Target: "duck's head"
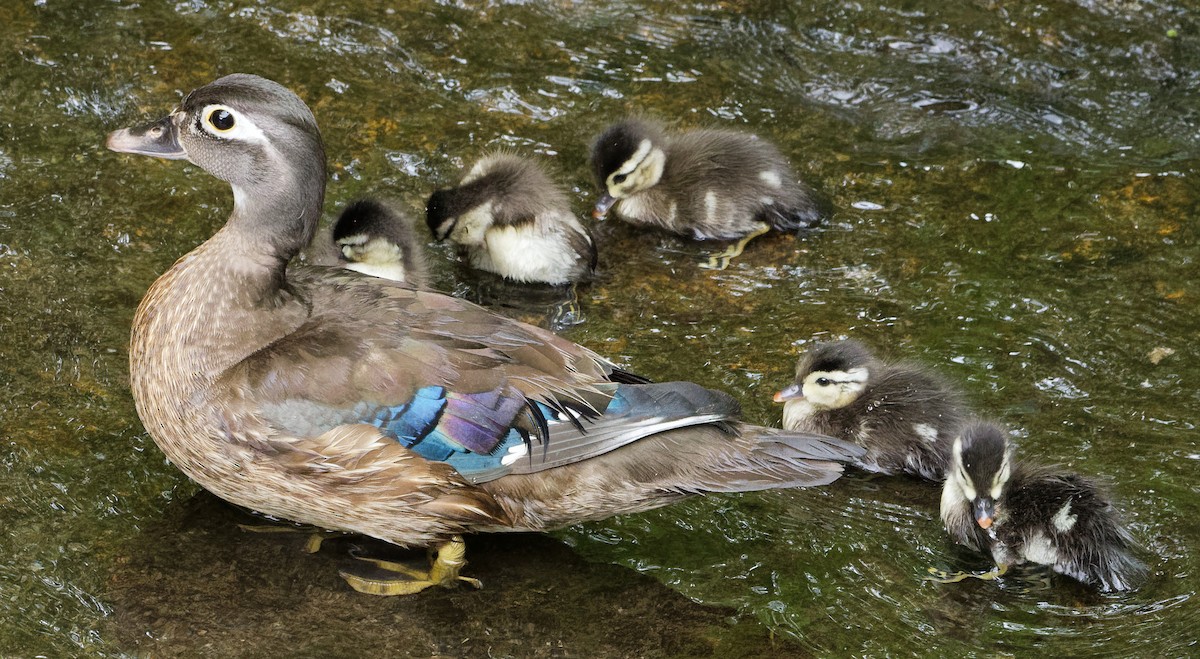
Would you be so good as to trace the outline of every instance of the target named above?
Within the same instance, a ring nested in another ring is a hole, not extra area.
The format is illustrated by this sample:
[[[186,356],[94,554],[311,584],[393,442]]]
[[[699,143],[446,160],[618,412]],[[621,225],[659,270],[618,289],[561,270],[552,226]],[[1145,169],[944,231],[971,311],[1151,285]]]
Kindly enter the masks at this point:
[[[954,442],[945,487],[947,492],[956,492],[958,500],[970,503],[976,523],[983,529],[990,529],[995,515],[995,503],[1001,497],[1011,473],[1011,454],[1005,433],[993,423],[977,422],[964,428]]]
[[[664,134],[660,128],[646,121],[635,119],[628,119],[608,127],[595,141],[591,150],[591,163],[594,175],[602,193],[593,212],[595,219],[602,219],[616,201],[646,190],[658,184],[662,177],[666,160]]]
[[[156,122],[110,132],[106,145],[113,151],[189,161],[232,186],[235,203],[234,215],[261,220],[283,218],[304,223],[302,247],[312,238],[323,200],[325,177],[325,154],[315,118],[303,101],[284,86],[256,75],[232,74],[192,91],[172,113]]]
[[[418,264],[408,262],[416,258],[415,238],[407,218],[380,202],[368,199],[352,202],[341,212],[332,230],[332,240],[346,268],[372,276],[399,281],[409,281]]]
[[[870,351],[861,343],[851,340],[817,344],[798,362],[794,382],[774,395],[774,402],[806,401],[812,408],[819,410],[838,409],[847,406],[859,397],[865,390],[877,366],[877,361]]]

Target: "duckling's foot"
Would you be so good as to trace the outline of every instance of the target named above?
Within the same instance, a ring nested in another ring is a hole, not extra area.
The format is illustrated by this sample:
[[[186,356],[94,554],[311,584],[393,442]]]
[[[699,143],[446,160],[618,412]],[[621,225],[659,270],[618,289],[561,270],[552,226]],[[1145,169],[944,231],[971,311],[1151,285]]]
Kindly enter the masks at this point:
[[[308,533],[309,536],[305,544],[305,552],[310,553],[315,553],[319,551],[325,539],[344,534],[340,532],[321,529],[316,527],[260,525],[238,524],[239,528],[244,531],[256,533]]]
[[[568,293],[568,298],[557,303],[552,308],[549,320],[550,329],[557,331],[568,328],[583,322],[582,312],[578,297],[576,284],[571,284]]]
[[[927,569],[928,575],[924,579],[941,583],[953,583],[962,581],[970,578],[974,578],[986,581],[995,580],[1002,576],[1006,573],[1008,568],[1007,564],[999,564],[995,569],[981,573],[961,572],[952,573],[931,567]]]
[[[722,251],[711,256],[706,263],[701,264],[702,268],[718,270],[723,270],[727,268],[733,259],[741,254],[744,250],[746,245],[753,239],[770,231],[771,227],[765,223],[756,229],[737,242]]]
[[[460,536],[455,536],[450,541],[438,548],[431,557],[430,568],[426,571],[411,568],[396,562],[355,556],[360,560],[371,564],[390,574],[385,577],[359,575],[343,570],[339,573],[353,589],[361,593],[384,596],[408,595],[417,593],[433,586],[453,587],[459,580],[481,589],[483,584],[476,579],[459,575],[460,570],[466,565],[465,554],[465,544]]]

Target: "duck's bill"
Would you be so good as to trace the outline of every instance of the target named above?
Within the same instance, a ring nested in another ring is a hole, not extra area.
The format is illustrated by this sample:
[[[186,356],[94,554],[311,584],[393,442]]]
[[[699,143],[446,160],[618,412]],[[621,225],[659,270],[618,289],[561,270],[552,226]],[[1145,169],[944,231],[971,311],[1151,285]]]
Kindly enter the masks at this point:
[[[778,403],[782,403],[790,400],[794,400],[803,398],[802,388],[800,385],[793,383],[775,394],[773,398],[774,402]]]
[[[597,202],[592,213],[593,218],[599,220],[604,219],[610,209],[616,201],[614,197],[607,193],[603,193]]]
[[[179,133],[170,115],[157,121],[141,126],[117,130],[108,135],[106,143],[108,149],[116,152],[143,155],[167,159],[186,159],[187,155],[179,140]]]
[[[983,529],[989,529],[993,523],[994,519],[994,503],[991,499],[985,498],[979,498],[974,501],[974,515],[979,526]]]

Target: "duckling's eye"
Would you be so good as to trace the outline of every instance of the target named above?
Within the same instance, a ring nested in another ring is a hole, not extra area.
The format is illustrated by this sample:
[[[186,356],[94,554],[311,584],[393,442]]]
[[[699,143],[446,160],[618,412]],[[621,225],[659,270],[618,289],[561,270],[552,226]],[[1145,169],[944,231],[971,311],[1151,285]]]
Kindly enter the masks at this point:
[[[231,130],[235,124],[235,120],[232,113],[225,109],[218,108],[211,111],[208,115],[207,119],[208,123],[216,129],[223,132]]]
[[[821,377],[816,379],[816,383],[820,386],[828,386],[832,383],[830,379],[825,377]]]
[[[628,175],[626,174],[617,174],[613,176],[613,182],[616,184],[621,184],[627,179]]]

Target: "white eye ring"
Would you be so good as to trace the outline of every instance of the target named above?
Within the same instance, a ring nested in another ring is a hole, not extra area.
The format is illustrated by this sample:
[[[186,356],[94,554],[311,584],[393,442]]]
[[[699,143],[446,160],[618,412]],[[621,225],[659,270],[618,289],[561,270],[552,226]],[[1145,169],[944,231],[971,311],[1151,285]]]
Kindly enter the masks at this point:
[[[266,136],[256,125],[240,112],[228,106],[220,104],[213,104],[204,107],[200,114],[199,124],[202,130],[212,136],[224,139],[238,140],[266,144],[267,140]]]

